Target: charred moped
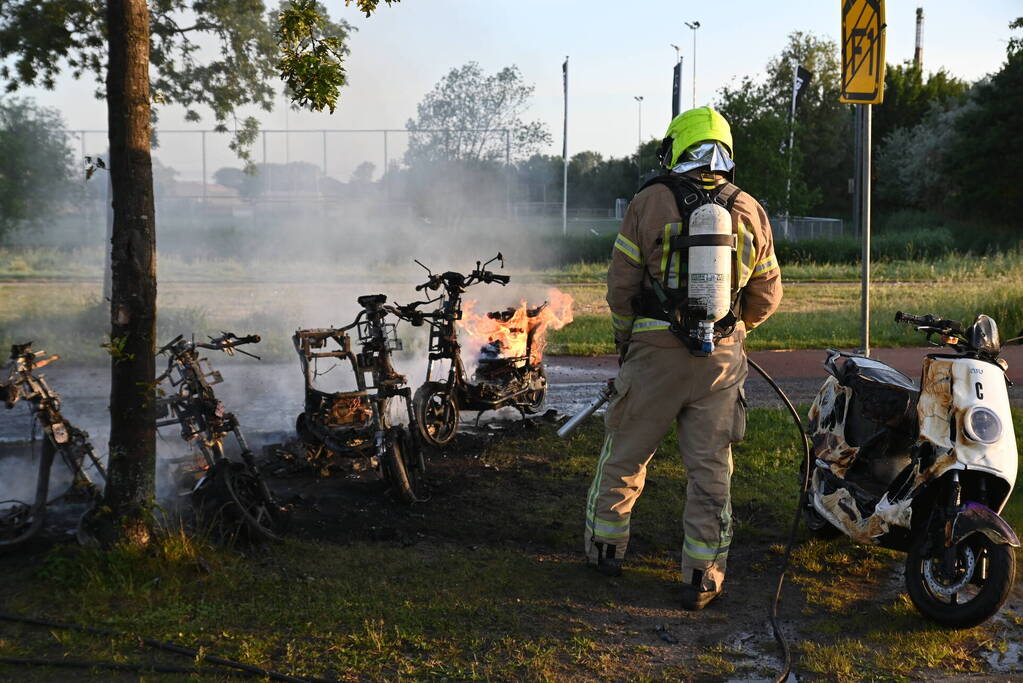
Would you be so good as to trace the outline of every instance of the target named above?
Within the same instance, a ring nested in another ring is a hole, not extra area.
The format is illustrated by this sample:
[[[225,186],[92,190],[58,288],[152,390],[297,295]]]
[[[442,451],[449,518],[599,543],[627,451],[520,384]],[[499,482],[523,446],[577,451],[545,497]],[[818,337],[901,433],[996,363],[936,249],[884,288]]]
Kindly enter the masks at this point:
[[[11,367],[7,382],[0,382],[0,397],[4,400],[6,408],[11,409],[21,400],[29,402],[34,422],[41,427],[44,435],[36,482],[35,500],[31,503],[13,500],[0,502],[4,507],[0,512],[0,547],[10,547],[23,542],[34,536],[42,526],[47,506],[57,502],[94,502],[99,499],[100,490],[88,475],[86,468],[91,464],[103,479],[106,475],[86,432],[72,425],[61,413],[61,401],[59,395],[51,389],[45,377],[35,372],[60,358],[56,355],[47,357],[45,351],[32,351],[32,342],[11,346]],[[71,481],[68,489],[54,499],[48,498],[51,470],[55,455],[59,455],[71,474]]]
[[[969,327],[932,315],[918,316],[899,313],[895,321],[912,324],[952,352],[928,354],[924,360],[920,385],[893,368],[871,358],[830,350],[824,364],[829,374],[810,409],[809,428],[813,451],[804,516],[811,530],[823,536],[843,532],[856,541],[908,552],[904,582],[912,602],[924,616],[949,627],[970,627],[995,615],[1005,601],[1014,582],[1017,535],[1000,516],[1016,481],[1018,457],[1007,390],[1006,362],[998,357],[1001,345],[995,321],[982,314]]]
[[[265,482],[241,430],[238,419],[215,396],[213,385],[223,382],[222,375],[211,367],[207,359],[200,356],[202,349],[223,351],[229,355],[236,353],[253,356],[237,347],[261,341],[258,335],[242,337],[227,332],[206,342],[194,342],[179,335],[157,352],[168,356],[167,370],[156,379],[158,383],[167,382],[171,391],[157,400],[157,427],[179,425],[183,441],[196,446],[200,457],[192,461],[183,474],[188,483],[187,492],[198,509],[210,514],[223,531],[233,534],[243,532],[253,539],[275,540],[286,520],[286,515]],[[238,445],[240,461],[234,461],[225,456],[224,441],[232,433]]]
[[[485,263],[477,262],[476,268],[467,275],[456,272],[434,274],[427,268],[430,278],[415,289],[444,290],[438,298],[439,305],[433,314],[423,314],[431,328],[429,344],[429,358],[425,383],[416,391],[414,402],[417,419],[424,442],[438,447],[449,443],[457,433],[461,411],[466,410],[483,412],[509,406],[519,409],[523,414],[532,414],[540,411],[546,398],[547,382],[543,364],[533,360],[533,328],[518,331],[526,336],[525,354],[509,356],[499,340],[483,345],[471,382],[462,360],[456,322],[462,319],[462,296],[469,287],[482,282],[506,285],[511,277],[490,272],[486,267],[499,260],[503,268],[503,258],[500,254]],[[486,313],[490,319],[508,323],[516,309]],[[437,361],[448,361],[447,377],[439,381],[434,378]],[[536,317],[547,307],[543,305],[526,310],[527,320]]]
[[[305,383],[305,410],[297,418],[296,431],[308,448],[370,463],[391,486],[398,498],[409,503],[423,500],[421,474],[425,468],[411,396],[405,377],[397,373],[392,364],[391,353],[402,348],[393,323],[386,322],[387,316],[407,317],[412,311],[386,304],[387,297],[382,294],[359,296],[358,302],[363,308],[352,323],[344,327],[300,330],[293,335],[293,342],[302,366]],[[338,365],[347,365],[354,379],[355,390],[330,393],[318,387],[317,377],[336,369]],[[390,406],[395,397],[403,403],[408,415],[409,428],[391,423]],[[355,353],[348,331],[355,327],[361,349]],[[326,362],[328,369],[320,370],[319,364]],[[371,378],[370,384],[366,380],[367,372]]]

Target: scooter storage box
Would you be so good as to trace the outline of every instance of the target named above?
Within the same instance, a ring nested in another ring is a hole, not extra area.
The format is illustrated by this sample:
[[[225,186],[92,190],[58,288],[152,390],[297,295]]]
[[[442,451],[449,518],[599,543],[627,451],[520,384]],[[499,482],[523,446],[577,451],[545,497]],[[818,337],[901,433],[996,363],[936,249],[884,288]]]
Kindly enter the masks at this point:
[[[867,419],[896,426],[914,414],[919,391],[912,379],[883,363],[868,358],[848,357],[842,365],[842,384],[852,389],[861,413]]]

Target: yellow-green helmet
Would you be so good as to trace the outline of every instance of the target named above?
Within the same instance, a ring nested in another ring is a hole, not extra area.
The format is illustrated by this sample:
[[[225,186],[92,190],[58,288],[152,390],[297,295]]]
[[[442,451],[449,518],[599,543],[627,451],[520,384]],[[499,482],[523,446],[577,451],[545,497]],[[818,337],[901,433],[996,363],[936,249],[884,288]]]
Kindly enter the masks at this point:
[[[669,125],[665,137],[665,144],[670,138],[670,158],[666,143],[663,148],[662,161],[663,165],[668,168],[674,167],[685,150],[692,145],[705,140],[711,140],[723,143],[734,159],[733,143],[729,124],[722,115],[710,107],[705,106],[685,111],[674,118]]]

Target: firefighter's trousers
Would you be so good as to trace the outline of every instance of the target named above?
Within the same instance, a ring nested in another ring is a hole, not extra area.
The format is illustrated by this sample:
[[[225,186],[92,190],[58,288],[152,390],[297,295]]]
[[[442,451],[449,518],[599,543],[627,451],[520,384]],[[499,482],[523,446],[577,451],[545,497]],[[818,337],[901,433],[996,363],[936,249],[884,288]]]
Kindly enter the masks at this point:
[[[732,530],[730,492],[732,461],[730,444],[742,440],[747,422],[743,385],[748,370],[741,342],[719,346],[710,357],[693,357],[685,347],[666,348],[634,340],[615,381],[616,392],[605,415],[606,435],[587,501],[585,539],[586,552],[592,564],[602,557],[623,557],[628,543],[631,512],[643,489],[648,464],[674,420],[678,427],[678,443],[688,478],[684,515],[683,582],[700,578],[701,590],[719,590],[723,581]]]

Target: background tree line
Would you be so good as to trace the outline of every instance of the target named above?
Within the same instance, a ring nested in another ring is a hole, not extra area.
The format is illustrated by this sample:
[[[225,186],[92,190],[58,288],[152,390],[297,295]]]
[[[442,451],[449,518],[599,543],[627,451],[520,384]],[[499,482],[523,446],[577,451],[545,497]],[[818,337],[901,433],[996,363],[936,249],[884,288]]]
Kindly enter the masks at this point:
[[[393,162],[374,183],[375,168],[367,161],[346,182],[320,175],[312,164],[272,165],[219,169],[214,179],[249,198],[295,187],[312,187],[322,194],[348,200],[382,198],[410,203],[426,220],[453,221],[514,202],[561,204],[562,157],[540,153],[553,139],[544,123],[525,119],[534,88],[513,65],[489,75],[473,62],[451,69],[422,100],[406,125],[411,135],[403,163]],[[1021,202],[1017,166],[999,167],[996,160],[1015,158],[1023,99],[1023,49],[1019,37],[1009,42],[1005,63],[997,73],[971,85],[941,69],[927,73],[910,62],[887,67],[884,104],[874,107],[875,197],[879,216],[907,209],[942,215],[972,215],[1004,223]],[[839,102],[840,68],[836,43],[797,31],[759,77],[747,76],[720,88],[714,104],[732,124],[738,183],[766,204],[773,213],[847,217],[851,211],[850,181],[853,163],[853,111]],[[64,126],[58,112],[36,106],[29,100],[9,98],[0,103],[0,205],[4,208],[0,232],[24,221],[43,221],[74,195],[74,154],[68,140],[51,132]],[[588,149],[572,155],[569,165],[569,208],[613,209],[616,198],[630,199],[643,180],[656,171],[658,138],[652,136],[629,155],[615,158]],[[794,62],[814,73],[793,121],[795,146],[788,151],[790,96]],[[37,177],[57,179],[56,191],[41,192]],[[790,152],[793,161],[790,206],[785,206]],[[336,36],[350,27],[331,27]]]

